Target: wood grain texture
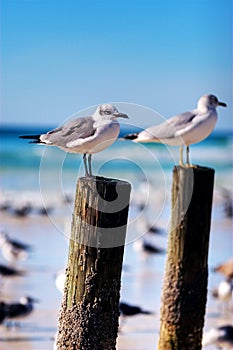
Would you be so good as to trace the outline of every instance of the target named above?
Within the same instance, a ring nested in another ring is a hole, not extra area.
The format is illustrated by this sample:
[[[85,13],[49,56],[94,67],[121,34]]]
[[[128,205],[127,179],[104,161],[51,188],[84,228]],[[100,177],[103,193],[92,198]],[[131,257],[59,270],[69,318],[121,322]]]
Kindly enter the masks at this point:
[[[192,168],[175,167],[173,173],[172,202],[172,214],[165,274],[163,285],[162,297],[160,335],[158,350],[201,350],[202,331],[204,324],[204,320],[207,297],[208,267],[208,255],[211,218],[212,201],[214,178],[214,170],[202,167]]]
[[[59,321],[59,327],[57,349],[76,350],[111,350],[115,350],[118,329],[120,285],[128,213],[128,209],[131,186],[128,182],[103,178],[85,178],[79,179],[77,186],[75,204],[72,223],[72,228],[66,277],[66,282]]]

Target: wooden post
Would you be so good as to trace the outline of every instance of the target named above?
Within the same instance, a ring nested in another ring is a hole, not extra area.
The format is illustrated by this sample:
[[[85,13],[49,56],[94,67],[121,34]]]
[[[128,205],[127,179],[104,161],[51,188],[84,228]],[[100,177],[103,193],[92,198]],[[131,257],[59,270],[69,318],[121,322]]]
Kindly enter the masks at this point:
[[[59,320],[59,326],[57,340],[57,350],[115,350],[118,329],[120,286],[120,282],[127,222],[129,201],[131,186],[127,182],[99,177],[91,178],[86,177],[78,179],[70,242],[68,263],[64,293]]]
[[[165,274],[163,285],[162,297],[160,334],[158,350],[201,350],[202,331],[204,323],[205,310],[207,297],[208,265],[208,252],[214,177],[214,170],[202,167],[192,168],[175,167],[173,171],[172,206],[172,215]]]

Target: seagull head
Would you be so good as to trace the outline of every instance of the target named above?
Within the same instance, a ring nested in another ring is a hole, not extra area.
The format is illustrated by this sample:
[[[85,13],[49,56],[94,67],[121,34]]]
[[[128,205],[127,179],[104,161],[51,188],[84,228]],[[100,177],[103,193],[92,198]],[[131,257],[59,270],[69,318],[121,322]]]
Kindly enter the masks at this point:
[[[218,107],[219,106],[227,107],[227,104],[223,102],[220,102],[216,96],[211,94],[209,94],[201,97],[198,102],[198,106],[197,106],[199,110],[203,110],[214,109]]]
[[[103,104],[99,106],[94,114],[93,118],[94,117],[104,119],[116,119],[120,117],[123,118],[129,118],[128,115],[119,112],[116,107],[110,104]]]
[[[33,303],[37,303],[40,301],[37,299],[33,298],[29,296],[23,296],[25,297],[21,297],[20,300],[19,300],[21,304],[26,305],[30,303],[30,304]]]

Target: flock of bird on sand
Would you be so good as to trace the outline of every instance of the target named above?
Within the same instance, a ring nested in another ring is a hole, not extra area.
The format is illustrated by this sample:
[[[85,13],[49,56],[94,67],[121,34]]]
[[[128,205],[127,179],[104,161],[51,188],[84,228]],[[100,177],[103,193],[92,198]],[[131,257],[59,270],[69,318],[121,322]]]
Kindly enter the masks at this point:
[[[0,232],[0,244],[1,254],[8,263],[8,265],[0,264],[0,284],[4,283],[5,278],[21,277],[25,276],[25,272],[19,270],[14,267],[16,264],[18,267],[20,261],[27,259],[29,255],[33,250],[32,246],[12,238],[5,232]],[[30,296],[22,296],[17,302],[7,303],[0,299],[0,324],[5,324],[6,328],[18,327],[23,319],[30,316],[34,309],[34,305],[38,300]],[[212,272],[221,274],[225,277],[216,288],[212,292],[212,296],[218,300],[220,306],[230,306],[227,304],[231,301],[233,288],[233,259],[230,259],[225,262],[213,268]],[[211,329],[203,335],[203,346],[206,346],[210,344],[215,344],[224,349],[231,349],[233,342],[233,328],[230,324],[224,326]],[[120,301],[119,308],[121,319],[119,331],[122,329],[124,321],[129,317],[142,314],[145,315],[149,315],[153,314],[153,311],[145,310],[139,306],[126,303],[124,301]],[[65,271],[61,270],[56,274],[55,283],[58,290],[63,293],[65,281]],[[160,230],[152,227],[152,234],[156,234],[161,233]],[[227,311],[224,307],[223,312]]]

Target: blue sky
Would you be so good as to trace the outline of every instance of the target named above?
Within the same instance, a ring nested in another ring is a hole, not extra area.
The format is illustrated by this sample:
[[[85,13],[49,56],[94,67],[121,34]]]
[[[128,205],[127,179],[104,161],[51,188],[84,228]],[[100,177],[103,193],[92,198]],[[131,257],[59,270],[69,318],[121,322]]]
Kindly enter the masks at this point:
[[[9,124],[57,125],[79,110],[94,105],[106,102],[122,102],[135,103],[154,109],[167,118],[177,113],[194,108],[199,97],[206,93],[215,93],[220,100],[228,103],[228,108],[219,108],[218,129],[232,128],[231,112],[232,100],[232,55],[231,51],[232,29],[232,0],[227,0],[104,0],[1,0],[1,25],[1,122]],[[131,116],[131,122],[140,125],[151,123],[145,115],[140,118]]]

